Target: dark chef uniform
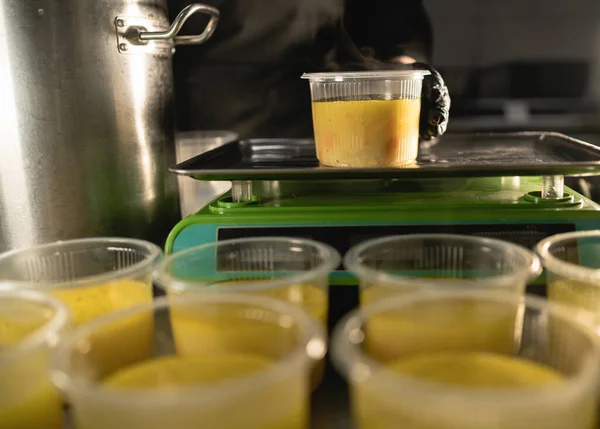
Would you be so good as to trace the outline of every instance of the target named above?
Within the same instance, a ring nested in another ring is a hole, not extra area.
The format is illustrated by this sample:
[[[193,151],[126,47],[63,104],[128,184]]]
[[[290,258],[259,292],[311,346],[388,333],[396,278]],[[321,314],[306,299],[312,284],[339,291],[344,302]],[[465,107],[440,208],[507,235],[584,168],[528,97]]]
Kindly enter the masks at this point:
[[[176,107],[178,128],[182,130],[204,130],[217,129],[237,131],[242,138],[259,137],[312,137],[311,105],[308,83],[300,78],[303,73],[337,69],[335,62],[345,61],[344,56],[336,53],[341,28],[361,51],[384,62],[401,55],[408,55],[419,61],[428,62],[431,54],[431,28],[421,0],[200,0],[219,9],[221,16],[217,29],[211,39],[203,45],[178,47],[174,59]],[[200,33],[207,20],[202,17],[193,17],[185,27],[185,34]],[[187,0],[168,0],[169,11],[173,15],[192,2]]]

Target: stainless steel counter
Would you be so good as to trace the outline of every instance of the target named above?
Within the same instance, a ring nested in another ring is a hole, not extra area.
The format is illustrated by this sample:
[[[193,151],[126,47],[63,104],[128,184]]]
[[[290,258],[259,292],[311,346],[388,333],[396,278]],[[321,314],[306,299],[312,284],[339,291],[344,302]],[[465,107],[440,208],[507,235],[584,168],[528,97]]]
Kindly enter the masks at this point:
[[[199,181],[186,177],[178,177],[179,194],[181,214],[182,218],[194,213],[206,204],[218,196],[230,189],[231,185],[229,182],[207,182]],[[178,133],[176,136],[176,162],[180,163],[197,155],[220,146],[238,138],[237,134],[229,131],[199,131],[193,132]]]

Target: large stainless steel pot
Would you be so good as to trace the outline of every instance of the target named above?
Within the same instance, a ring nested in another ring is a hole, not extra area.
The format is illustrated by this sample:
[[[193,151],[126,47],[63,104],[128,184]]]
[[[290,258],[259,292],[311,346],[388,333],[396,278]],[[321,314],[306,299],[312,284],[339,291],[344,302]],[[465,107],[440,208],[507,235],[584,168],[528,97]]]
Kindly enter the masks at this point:
[[[174,128],[172,114],[172,72],[171,57],[175,45],[201,43],[212,35],[218,19],[218,10],[197,3],[185,8],[170,26],[168,21],[165,0],[0,0],[0,251],[60,239],[100,235],[125,235],[161,241],[179,216],[176,180],[168,173],[168,166],[174,162]],[[202,34],[194,36],[177,36],[186,19],[194,13],[210,14],[209,23]]]

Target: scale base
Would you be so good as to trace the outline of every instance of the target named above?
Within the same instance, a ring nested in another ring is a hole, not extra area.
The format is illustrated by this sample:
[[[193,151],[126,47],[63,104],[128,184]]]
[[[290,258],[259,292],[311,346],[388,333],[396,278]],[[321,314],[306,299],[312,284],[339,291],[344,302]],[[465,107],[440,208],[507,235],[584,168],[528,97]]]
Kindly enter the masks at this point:
[[[306,181],[302,182],[276,181],[253,182],[254,193],[245,202],[235,203],[230,193],[222,195],[196,213],[180,221],[171,232],[166,244],[167,253],[218,240],[252,236],[289,236],[308,237],[331,244],[343,254],[352,246],[364,240],[384,235],[437,232],[490,236],[517,243],[530,248],[547,236],[567,231],[600,229],[600,206],[565,186],[563,197],[550,200],[541,197],[542,177],[499,177],[495,178],[461,178],[434,180],[358,181]],[[349,278],[338,272],[331,276],[335,284]]]

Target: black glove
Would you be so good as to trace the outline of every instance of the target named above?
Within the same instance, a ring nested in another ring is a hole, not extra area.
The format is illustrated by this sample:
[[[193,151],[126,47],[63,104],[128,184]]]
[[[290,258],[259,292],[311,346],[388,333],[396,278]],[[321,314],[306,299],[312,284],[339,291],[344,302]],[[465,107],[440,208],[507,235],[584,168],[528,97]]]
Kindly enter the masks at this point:
[[[432,74],[425,77],[423,85],[421,115],[420,120],[420,137],[425,140],[430,140],[443,135],[446,131],[448,123],[451,104],[451,98],[447,87],[441,75],[432,67],[426,64],[420,63],[412,64],[413,68],[421,70],[426,69]]]
[[[441,75],[430,65],[422,63],[416,63],[408,65],[382,61],[371,55],[367,56],[354,44],[345,30],[340,27],[337,32],[336,47],[329,69],[333,71],[360,71],[383,70],[427,70],[432,74],[425,77],[423,82],[421,115],[419,132],[422,140],[431,140],[444,134],[448,125],[451,100],[448,89]]]

